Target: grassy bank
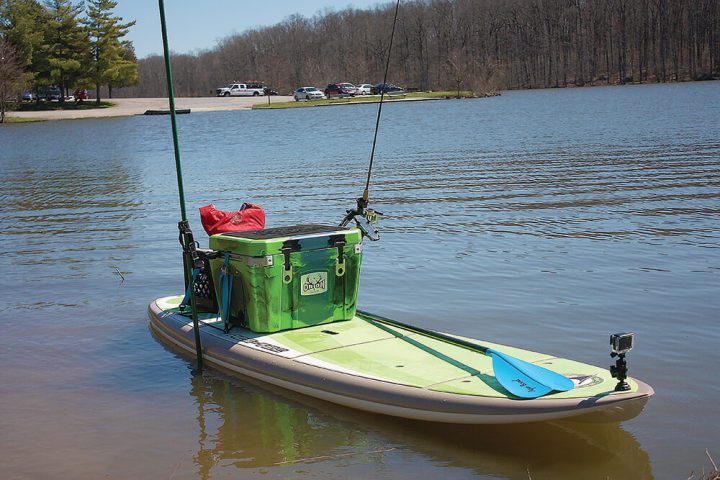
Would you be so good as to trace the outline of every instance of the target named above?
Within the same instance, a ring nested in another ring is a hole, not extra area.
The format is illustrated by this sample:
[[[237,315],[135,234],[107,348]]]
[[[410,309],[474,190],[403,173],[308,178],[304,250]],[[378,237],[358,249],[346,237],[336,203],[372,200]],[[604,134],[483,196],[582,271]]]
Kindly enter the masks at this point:
[[[5,116],[3,123],[8,124],[13,123],[25,123],[45,121],[45,119],[39,118],[29,118],[19,117]]]
[[[115,104],[107,101],[101,101],[99,105],[94,101],[74,102],[76,101],[67,101],[63,103],[57,102],[32,102],[22,103],[17,105],[15,111],[24,112],[36,112],[47,111],[64,110],[73,111],[82,110],[103,109],[111,107]]]
[[[297,108],[349,104],[356,104],[372,102],[379,102],[381,96],[377,95],[363,96],[321,100],[295,101],[253,105],[253,109],[293,108]],[[457,97],[457,91],[443,91],[441,92],[414,92],[401,95],[386,95],[384,100],[389,101],[454,98]],[[472,93],[468,91],[460,91],[460,97],[473,97]]]
[[[458,98],[458,91],[436,91],[431,92],[414,92],[406,95],[410,98]],[[474,98],[478,96],[469,91],[465,91],[461,90],[459,93],[459,98]]]

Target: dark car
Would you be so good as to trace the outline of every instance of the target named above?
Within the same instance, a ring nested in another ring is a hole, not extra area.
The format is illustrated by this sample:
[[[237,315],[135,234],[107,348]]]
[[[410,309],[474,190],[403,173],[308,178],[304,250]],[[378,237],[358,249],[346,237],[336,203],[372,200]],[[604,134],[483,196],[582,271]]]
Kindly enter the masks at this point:
[[[89,99],[89,94],[88,90],[84,89],[76,89],[73,95],[76,102],[81,102]]]
[[[49,86],[45,87],[39,87],[36,94],[35,98],[38,100],[44,100],[49,101],[56,100],[60,100],[62,93],[59,87],[53,86]]]
[[[377,95],[383,93],[383,92],[387,95],[400,95],[406,93],[402,88],[395,85],[380,83],[372,87],[371,92],[373,95]]]
[[[355,89],[349,88],[342,84],[328,84],[323,93],[329,98],[332,96],[341,97],[349,97],[355,95]]]
[[[46,89],[45,96],[46,100],[50,101],[54,100],[59,101],[62,95],[62,92],[60,88],[52,86],[53,87],[49,87]]]

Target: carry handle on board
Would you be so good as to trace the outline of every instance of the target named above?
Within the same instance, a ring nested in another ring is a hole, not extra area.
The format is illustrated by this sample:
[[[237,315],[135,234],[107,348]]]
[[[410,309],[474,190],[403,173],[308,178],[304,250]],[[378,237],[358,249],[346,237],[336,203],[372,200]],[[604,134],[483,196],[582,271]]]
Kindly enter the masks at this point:
[[[361,315],[371,322],[379,323],[416,333],[490,356],[492,360],[495,377],[504,388],[517,397],[529,399],[540,397],[554,391],[568,391],[574,389],[574,383],[565,376],[540,366],[519,359],[478,343],[471,342],[448,335],[414,326],[365,312],[358,311]]]

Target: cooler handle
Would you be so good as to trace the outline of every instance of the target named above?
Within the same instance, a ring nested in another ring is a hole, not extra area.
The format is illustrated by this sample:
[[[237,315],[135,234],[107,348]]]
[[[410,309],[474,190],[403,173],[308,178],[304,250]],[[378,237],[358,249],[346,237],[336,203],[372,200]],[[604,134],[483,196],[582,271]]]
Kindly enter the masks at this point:
[[[291,284],[293,276],[292,265],[290,259],[290,255],[293,250],[289,247],[284,247],[281,249],[284,259],[282,275],[282,280],[284,284]]]
[[[346,242],[342,240],[336,242],[336,246],[338,251],[338,255],[336,259],[336,266],[335,270],[336,276],[340,277],[344,276],[346,269],[344,254],[344,249]]]

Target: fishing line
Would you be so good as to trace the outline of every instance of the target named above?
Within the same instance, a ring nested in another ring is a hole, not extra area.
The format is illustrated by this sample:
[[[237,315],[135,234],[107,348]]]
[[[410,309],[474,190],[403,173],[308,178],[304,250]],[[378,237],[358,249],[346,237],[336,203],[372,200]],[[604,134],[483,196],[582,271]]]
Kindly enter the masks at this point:
[[[369,165],[365,187],[362,198],[365,204],[367,204],[369,197],[369,187],[374,159],[375,150],[381,115],[385,91],[387,88],[387,79],[393,43],[396,26],[398,15],[400,0],[397,0],[389,45],[387,55],[385,68],[381,92],[381,96],[377,114],[376,122],[372,146]]]

